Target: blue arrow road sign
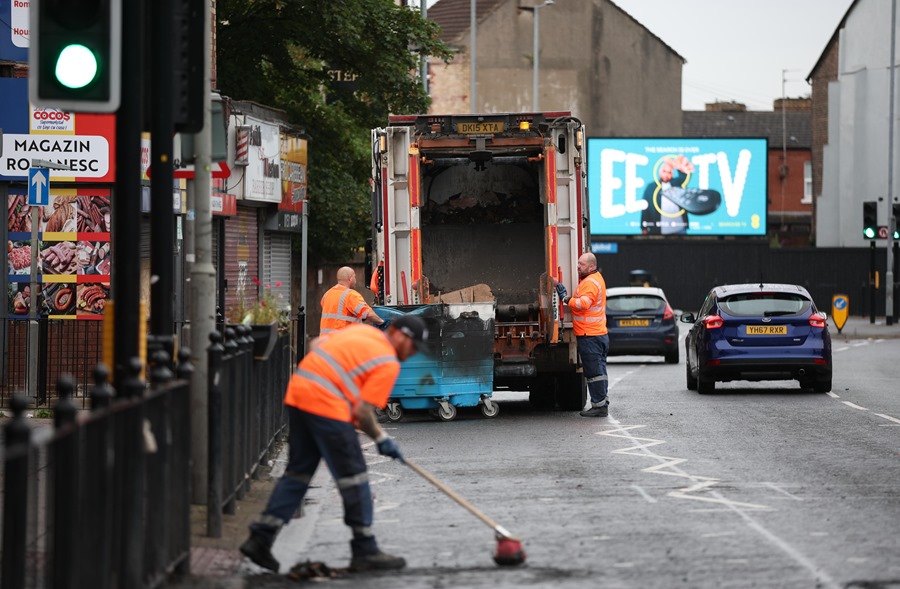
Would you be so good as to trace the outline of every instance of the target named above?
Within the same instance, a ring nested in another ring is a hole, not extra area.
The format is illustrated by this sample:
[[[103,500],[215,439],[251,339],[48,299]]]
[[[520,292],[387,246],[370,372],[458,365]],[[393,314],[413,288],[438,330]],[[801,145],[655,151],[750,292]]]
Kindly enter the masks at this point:
[[[44,206],[48,205],[49,199],[49,173],[47,168],[29,168],[28,197],[28,205],[33,206]]]

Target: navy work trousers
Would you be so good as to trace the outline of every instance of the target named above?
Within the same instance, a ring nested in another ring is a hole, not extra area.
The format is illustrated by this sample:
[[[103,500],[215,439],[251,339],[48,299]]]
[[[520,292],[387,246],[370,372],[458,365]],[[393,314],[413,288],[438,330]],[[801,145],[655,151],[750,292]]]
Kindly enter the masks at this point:
[[[577,336],[577,346],[582,365],[585,378],[590,396],[592,407],[599,407],[608,405],[608,379],[606,362],[609,348],[609,339],[607,334],[599,336]]]

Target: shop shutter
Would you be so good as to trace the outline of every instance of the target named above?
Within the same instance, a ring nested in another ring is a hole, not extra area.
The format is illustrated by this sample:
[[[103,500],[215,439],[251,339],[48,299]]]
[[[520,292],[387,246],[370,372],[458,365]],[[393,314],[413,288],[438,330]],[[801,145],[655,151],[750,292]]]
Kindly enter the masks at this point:
[[[284,307],[290,307],[291,301],[290,297],[291,277],[291,235],[286,233],[266,232],[264,236],[264,253],[263,260],[264,266],[263,275],[264,284],[270,285],[274,296],[279,300]],[[275,285],[280,282],[280,287]]]
[[[225,276],[226,280],[225,307],[225,317],[230,320],[238,320],[239,310],[242,302],[245,310],[258,302],[258,296],[254,278],[259,278],[259,254],[257,208],[243,207],[239,205],[236,215],[225,220]]]

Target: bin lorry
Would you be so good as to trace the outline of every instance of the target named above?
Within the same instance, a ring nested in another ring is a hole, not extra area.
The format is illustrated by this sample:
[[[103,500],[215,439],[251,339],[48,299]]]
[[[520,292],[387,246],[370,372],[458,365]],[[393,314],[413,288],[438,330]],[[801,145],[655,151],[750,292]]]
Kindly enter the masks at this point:
[[[538,407],[580,411],[588,398],[569,313],[556,294],[554,278],[572,290],[577,283],[577,259],[591,247],[586,189],[584,126],[569,112],[495,114],[390,116],[388,126],[372,130],[373,232],[368,248],[367,282],[375,293],[377,305],[415,311],[433,317],[441,331],[439,353],[448,363],[461,352],[452,323],[475,313],[488,327],[489,345],[474,341],[467,353],[485,356],[470,365],[493,367],[488,389],[528,391],[530,403]],[[432,396],[440,418],[455,415],[452,391]],[[413,397],[394,390],[388,409],[399,409],[400,401]],[[484,415],[497,414],[488,394],[481,394]],[[475,305],[480,311],[467,312],[464,305]],[[419,380],[433,384],[434,377]],[[444,306],[429,312],[428,306]]]

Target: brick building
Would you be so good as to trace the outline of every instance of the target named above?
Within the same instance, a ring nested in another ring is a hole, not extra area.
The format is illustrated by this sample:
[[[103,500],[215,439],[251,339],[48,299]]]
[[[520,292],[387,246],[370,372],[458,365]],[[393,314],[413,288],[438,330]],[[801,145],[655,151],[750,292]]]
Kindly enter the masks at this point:
[[[733,102],[708,104],[706,111],[684,111],[683,135],[687,137],[708,138],[739,138],[762,137],[767,139],[768,156],[767,161],[767,234],[772,246],[809,246],[812,223],[812,163],[811,102],[808,98],[775,100],[773,111],[747,111],[745,105]]]
[[[471,93],[470,0],[438,0],[426,14],[441,26],[443,40],[459,52],[451,63],[435,62],[430,63],[429,89],[432,99],[431,112],[453,114],[475,112],[516,112],[533,110],[533,91],[535,11],[539,11],[538,26],[539,50],[539,111],[570,110],[585,123],[589,136],[622,137],[671,137],[681,135],[681,76],[684,58],[613,2],[609,0],[586,2],[561,1],[535,9],[541,2],[530,0],[478,0],[475,51],[476,77],[474,106]]]

